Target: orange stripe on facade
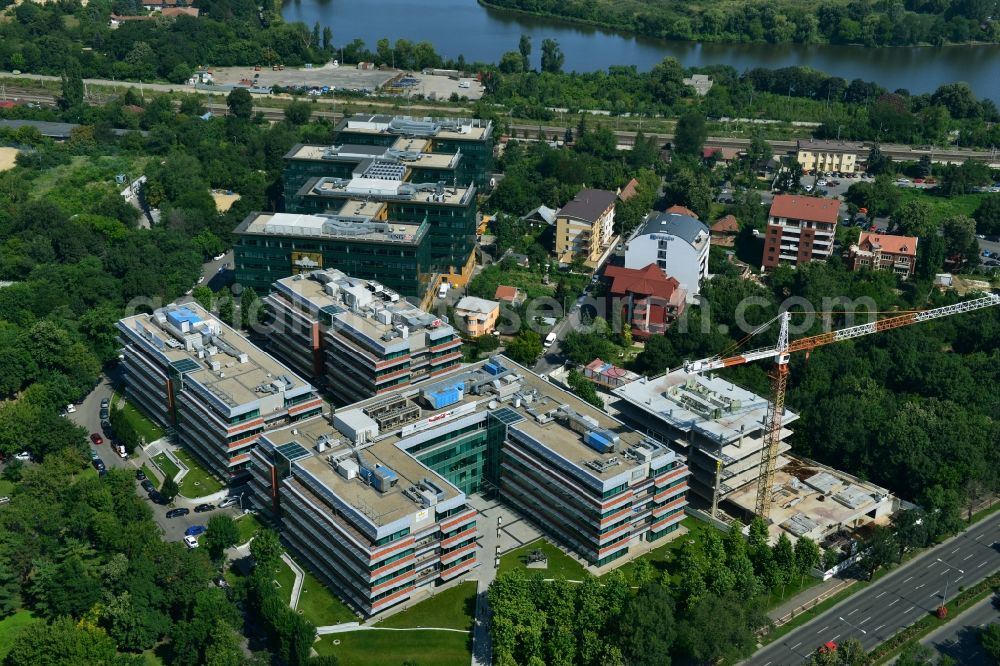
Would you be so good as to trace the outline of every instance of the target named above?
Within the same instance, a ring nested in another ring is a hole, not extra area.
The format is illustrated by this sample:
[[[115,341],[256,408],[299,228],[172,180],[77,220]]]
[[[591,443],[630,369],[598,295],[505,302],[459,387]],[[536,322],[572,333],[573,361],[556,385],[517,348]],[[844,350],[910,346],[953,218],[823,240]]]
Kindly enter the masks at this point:
[[[448,547],[476,533],[475,526],[458,534],[441,541],[439,545],[442,547]]]
[[[372,604],[372,608],[373,610],[405,594],[408,594],[414,590],[414,586],[410,585],[412,586],[407,587]]]
[[[386,555],[402,548],[412,545],[415,541],[414,537],[410,537],[397,543],[382,547],[377,550],[372,551],[370,557],[370,564],[376,562],[381,559]]]
[[[450,527],[461,524],[463,521],[471,519],[475,517],[475,512],[470,510],[469,512],[460,515],[454,518],[451,518],[441,523],[440,526],[442,531],[448,531]]]
[[[476,544],[473,543],[466,546],[442,555],[441,560],[442,564],[445,564],[445,558],[448,558],[448,562],[451,562],[459,556],[472,550],[476,548]]]
[[[394,568],[395,567],[402,566],[415,560],[415,556],[411,555],[378,568],[371,571],[370,576],[372,578],[378,578],[383,573]]]
[[[665,490],[658,494],[654,495],[654,501],[660,501],[665,498],[674,494],[676,494],[685,490],[689,487],[687,483],[684,483],[677,486],[674,486]]]

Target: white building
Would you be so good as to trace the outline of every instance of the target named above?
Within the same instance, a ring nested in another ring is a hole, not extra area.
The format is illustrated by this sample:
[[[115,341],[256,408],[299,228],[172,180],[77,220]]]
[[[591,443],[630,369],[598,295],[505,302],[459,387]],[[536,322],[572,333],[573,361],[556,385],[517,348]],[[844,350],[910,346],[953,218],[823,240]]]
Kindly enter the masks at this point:
[[[699,291],[701,281],[708,277],[708,262],[710,242],[710,231],[708,227],[693,217],[679,213],[668,213],[654,212],[649,214],[644,223],[627,242],[625,250],[625,268],[641,269],[655,262],[667,276],[675,278],[686,292],[688,302],[694,302]]]

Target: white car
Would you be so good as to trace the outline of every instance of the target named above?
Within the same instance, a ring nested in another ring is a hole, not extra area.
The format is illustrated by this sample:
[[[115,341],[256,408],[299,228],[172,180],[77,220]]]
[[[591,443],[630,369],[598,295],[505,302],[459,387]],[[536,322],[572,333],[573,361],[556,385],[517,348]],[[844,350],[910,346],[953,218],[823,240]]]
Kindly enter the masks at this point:
[[[825,180],[821,180],[817,181],[816,185],[820,187],[823,187],[827,185],[827,181]]]
[[[74,413],[77,411],[75,405],[71,404],[66,405],[66,412],[69,413]]]
[[[193,536],[185,536],[183,540],[185,544],[189,549],[193,549],[199,547],[199,544],[197,538]]]
[[[32,460],[32,457],[30,453],[26,451],[24,451],[14,455],[15,459],[24,462],[28,462]]]
[[[812,192],[813,188],[813,186],[811,185],[806,185],[805,184],[804,189],[808,194],[808,192]]]
[[[204,276],[200,276],[197,281],[197,284],[201,284],[204,282],[205,278]]]
[[[239,496],[228,496],[218,503],[218,508],[226,508],[235,504],[239,503],[240,499]]]
[[[225,256],[225,252],[214,257],[213,256],[213,260],[217,261],[223,259]]]

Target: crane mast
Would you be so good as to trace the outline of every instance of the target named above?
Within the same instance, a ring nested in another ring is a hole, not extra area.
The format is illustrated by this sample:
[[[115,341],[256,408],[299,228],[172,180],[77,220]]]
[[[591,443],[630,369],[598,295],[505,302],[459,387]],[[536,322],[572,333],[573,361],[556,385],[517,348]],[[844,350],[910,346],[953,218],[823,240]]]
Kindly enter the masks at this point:
[[[761,473],[758,479],[755,513],[766,520],[770,516],[771,492],[774,480],[780,442],[785,399],[789,373],[788,363],[791,353],[811,350],[818,347],[959,313],[1000,305],[1000,294],[994,292],[979,298],[933,309],[911,312],[856,326],[852,326],[789,342],[788,328],[790,313],[786,310],[756,330],[752,335],[758,333],[778,320],[779,332],[777,343],[773,346],[754,350],[740,355],[723,358],[715,357],[685,363],[683,369],[689,373],[700,373],[764,359],[774,359],[774,365],[769,374],[772,396],[767,409],[764,425],[764,438],[761,456]],[[714,497],[713,508],[718,500]]]

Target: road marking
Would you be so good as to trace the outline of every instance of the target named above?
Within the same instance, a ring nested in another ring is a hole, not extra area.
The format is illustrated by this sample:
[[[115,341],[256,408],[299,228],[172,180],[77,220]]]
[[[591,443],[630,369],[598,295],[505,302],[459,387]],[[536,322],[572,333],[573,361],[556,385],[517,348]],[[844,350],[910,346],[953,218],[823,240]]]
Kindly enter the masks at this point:
[[[913,579],[913,576],[911,576],[907,578],[903,581],[905,583]]]
[[[822,633],[826,631],[827,628],[828,630],[829,625],[827,625],[820,629],[817,633]]]
[[[848,616],[852,615],[857,612],[858,612],[859,609],[855,608],[857,609],[855,609],[848,613]]]
[[[968,560],[972,558],[974,555],[972,554],[970,554],[964,558],[963,561],[963,562]]]
[[[956,547],[955,549],[950,552],[950,554],[953,554],[959,551],[961,547]]]
[[[985,561],[981,563],[977,566],[977,569],[982,567],[986,565],[987,563],[987,561]]]
[[[909,613],[912,609],[913,611],[914,606],[910,606],[907,610],[904,611],[904,615]]]
[[[862,620],[861,621],[859,624],[864,625],[867,621],[871,619],[871,616],[868,617]]]
[[[875,633],[885,626],[885,624],[884,624],[882,625],[881,625],[872,631]]]
[[[765,666],[769,666],[774,662],[770,661],[763,665]]]
[[[890,603],[889,606],[890,607],[898,603],[899,599],[900,598],[897,598]]]
[[[880,598],[886,594],[887,592],[884,591],[874,597],[877,599]]]
[[[941,590],[938,590],[931,594],[930,597],[934,597],[938,595],[940,591]]]
[[[838,639],[841,635],[842,634],[838,634],[832,638],[831,641],[834,641]]]
[[[925,587],[926,583],[922,583],[922,584],[916,587],[915,590],[918,590],[924,587]]]
[[[792,650],[794,650],[802,644],[801,640],[799,643],[797,643],[789,648]]]
[[[937,562],[936,560],[932,562],[926,567],[928,569],[933,567],[936,566]]]

